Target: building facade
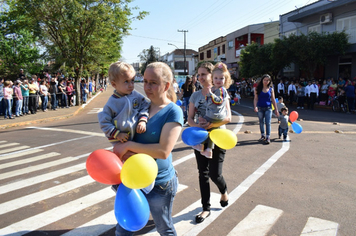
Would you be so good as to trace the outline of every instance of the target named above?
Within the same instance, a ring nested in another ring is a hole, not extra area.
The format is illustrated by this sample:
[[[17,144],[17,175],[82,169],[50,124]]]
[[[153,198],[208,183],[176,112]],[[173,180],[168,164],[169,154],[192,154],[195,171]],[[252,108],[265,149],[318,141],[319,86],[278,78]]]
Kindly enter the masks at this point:
[[[194,50],[190,49],[186,49],[186,53],[185,60],[186,61],[185,66],[186,73],[184,73],[184,49],[177,49],[172,52],[168,53],[167,53],[160,57],[160,61],[167,63],[171,68],[175,76],[176,75],[185,75],[183,74],[190,75],[194,74],[197,72],[195,71],[197,64],[198,60],[197,58],[198,52]]]
[[[345,55],[333,55],[329,56],[326,64],[321,73],[320,77],[327,78],[331,77],[336,78],[341,77],[345,79],[350,79],[355,78],[356,74],[356,0],[320,0],[320,1],[313,3],[280,16],[280,37],[285,36],[287,37],[292,34],[300,35],[301,34],[307,34],[313,31],[320,33],[329,33],[345,31],[349,36],[349,41],[350,45]],[[300,75],[299,69],[291,65],[290,69],[284,70],[284,75],[292,77],[299,77]]]
[[[215,39],[211,41],[207,44],[199,48],[199,62],[204,61],[216,61],[214,62],[221,61],[225,61],[226,37],[222,36],[220,37]]]

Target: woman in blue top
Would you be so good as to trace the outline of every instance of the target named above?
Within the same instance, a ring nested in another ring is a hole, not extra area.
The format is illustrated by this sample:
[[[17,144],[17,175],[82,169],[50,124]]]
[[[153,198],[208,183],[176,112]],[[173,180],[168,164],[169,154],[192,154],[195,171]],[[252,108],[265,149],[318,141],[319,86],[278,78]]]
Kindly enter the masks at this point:
[[[181,108],[176,105],[176,96],[173,86],[173,75],[171,70],[166,64],[159,62],[148,64],[144,74],[144,89],[147,96],[151,101],[149,109],[149,117],[146,127],[146,132],[140,134],[136,133],[133,140],[123,143],[116,144],[113,151],[124,161],[134,153],[144,153],[150,155],[156,160],[158,167],[158,174],[155,180],[155,186],[149,193],[145,195],[149,203],[151,214],[155,223],[158,232],[162,235],[177,235],[173,224],[172,213],[173,200],[176,194],[178,185],[178,181],[172,161],[172,156],[171,152],[179,137],[183,123],[183,114]],[[117,223],[116,231],[116,235],[133,235],[133,232],[129,232],[124,229]]]
[[[273,104],[274,107],[277,108],[277,102],[276,104],[271,78],[268,74],[263,75],[254,92],[254,111],[258,113],[260,127],[261,137],[259,140],[265,142],[266,144],[270,144],[271,121],[272,115],[272,110],[271,105]],[[279,118],[279,113],[277,109],[275,109],[275,115]],[[265,130],[264,126],[266,123],[266,136],[265,134]]]

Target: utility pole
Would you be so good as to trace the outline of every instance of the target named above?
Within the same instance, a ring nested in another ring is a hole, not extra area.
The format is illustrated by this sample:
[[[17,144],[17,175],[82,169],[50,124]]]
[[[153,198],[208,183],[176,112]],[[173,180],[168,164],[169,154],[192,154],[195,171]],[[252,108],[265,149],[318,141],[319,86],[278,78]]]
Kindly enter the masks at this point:
[[[178,32],[180,32],[184,33],[184,72],[185,76],[187,74],[186,71],[186,33],[189,31],[187,30],[178,30]]]

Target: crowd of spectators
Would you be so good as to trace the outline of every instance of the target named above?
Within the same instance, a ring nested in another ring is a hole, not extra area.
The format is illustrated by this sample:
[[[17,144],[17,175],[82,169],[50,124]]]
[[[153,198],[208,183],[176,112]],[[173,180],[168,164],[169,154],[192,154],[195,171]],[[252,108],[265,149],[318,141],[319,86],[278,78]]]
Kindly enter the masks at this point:
[[[353,80],[349,79],[344,79],[341,77],[337,80],[330,78],[322,80],[307,80],[303,78],[298,78],[300,79],[283,77],[278,79],[274,86],[275,86],[275,97],[283,97],[285,102],[289,102],[289,106],[295,106],[299,109],[309,109],[313,110],[315,104],[322,106],[332,106],[334,101],[337,99],[341,105],[347,107],[349,112],[355,112],[356,76]],[[236,94],[242,97],[252,97],[256,86],[259,80],[251,78],[243,79],[234,82],[228,90],[232,95]]]
[[[35,115],[39,109],[46,113],[49,110],[55,111],[59,108],[69,108],[76,105],[76,90],[74,80],[63,75],[62,74],[52,75],[46,72],[38,75],[33,75],[28,78],[21,69],[16,81],[0,79],[0,115],[3,115],[5,119],[12,119],[26,115]],[[81,78],[80,84],[81,102],[85,104],[87,101],[99,87],[106,88],[106,79],[100,86],[96,86],[94,81],[90,79]]]

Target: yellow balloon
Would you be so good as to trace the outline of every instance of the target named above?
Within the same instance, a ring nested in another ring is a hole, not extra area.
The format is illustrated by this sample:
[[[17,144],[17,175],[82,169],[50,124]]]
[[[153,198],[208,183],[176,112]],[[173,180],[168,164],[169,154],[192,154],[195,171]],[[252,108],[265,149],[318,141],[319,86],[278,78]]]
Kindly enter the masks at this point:
[[[272,110],[274,110],[275,109],[273,103],[272,106]]]
[[[218,146],[223,149],[231,149],[236,146],[237,140],[237,136],[231,130],[225,129],[215,129],[211,131],[209,135],[210,139]]]
[[[156,177],[158,173],[158,167],[156,162],[150,155],[139,153],[141,154],[136,154],[127,159],[123,165],[120,175],[122,183],[127,187],[133,189],[140,189],[145,188],[152,184]]]
[[[291,124],[292,123],[288,122],[288,126],[291,126]]]

